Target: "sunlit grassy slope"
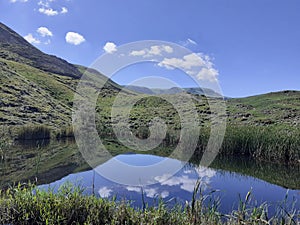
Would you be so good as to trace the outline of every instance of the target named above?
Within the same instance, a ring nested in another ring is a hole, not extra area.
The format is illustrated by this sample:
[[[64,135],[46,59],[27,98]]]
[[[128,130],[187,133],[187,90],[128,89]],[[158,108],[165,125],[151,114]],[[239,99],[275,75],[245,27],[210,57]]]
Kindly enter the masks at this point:
[[[14,139],[18,137],[30,137],[34,135],[24,135],[25,132],[34,134],[32,127],[43,126],[50,130],[51,137],[55,137],[59,134],[73,133],[69,129],[72,125],[71,115],[74,95],[78,83],[84,71],[97,77],[99,83],[107,81],[105,86],[100,92],[96,106],[96,125],[100,135],[114,139],[111,123],[111,109],[115,99],[122,87],[108,79],[97,71],[89,70],[83,66],[73,65],[61,59],[43,53],[31,45],[16,33],[4,25],[0,23],[0,137]],[[277,159],[283,161],[293,161],[297,163],[300,158],[299,141],[300,99],[300,91],[284,91],[245,98],[226,99],[228,120],[228,128],[222,152],[236,154],[240,152],[270,161]],[[165,144],[176,145],[180,134],[181,125],[180,117],[175,109],[171,104],[157,96],[148,97],[144,95],[136,103],[130,113],[129,118],[130,128],[135,135],[145,139],[148,135],[148,127],[154,117],[161,117],[165,122],[168,128],[168,139]],[[195,104],[199,118],[196,119],[200,126],[209,131],[210,119],[214,114],[211,110],[206,97],[198,94],[194,91],[191,95]],[[166,92],[165,96],[172,96],[177,102],[182,103],[180,107],[184,107],[182,93],[172,93]],[[127,90],[121,95],[124,100],[137,96],[135,92]],[[209,101],[219,101],[213,98]]]

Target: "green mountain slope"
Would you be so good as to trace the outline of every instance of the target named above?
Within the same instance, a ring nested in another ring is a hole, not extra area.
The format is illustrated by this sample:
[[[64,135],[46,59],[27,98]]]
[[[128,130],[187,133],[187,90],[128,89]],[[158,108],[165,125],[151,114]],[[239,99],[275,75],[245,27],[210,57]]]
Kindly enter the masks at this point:
[[[236,124],[267,125],[286,125],[290,126],[299,127],[300,123],[300,91],[280,91],[282,92],[277,92],[254,96],[244,98],[230,99],[227,101],[228,111],[230,122]]]
[[[1,58],[9,60],[14,61],[34,67],[44,71],[60,75],[78,78],[82,75],[75,66],[71,64],[66,61],[55,56],[45,54],[30,44],[18,34],[0,22],[0,54]]]
[[[19,35],[4,25],[0,23],[0,97],[0,125],[2,129],[0,129],[0,134],[14,133],[14,131],[24,125],[28,126],[43,125],[48,126],[54,130],[60,129],[71,125],[71,112],[74,94],[79,79],[87,69],[86,67],[71,64],[64,60],[57,57],[48,55],[35,48]],[[115,92],[119,91],[121,87],[112,81],[108,80],[106,87]],[[99,82],[106,81],[107,78],[98,72],[89,70],[89,72],[97,75]]]

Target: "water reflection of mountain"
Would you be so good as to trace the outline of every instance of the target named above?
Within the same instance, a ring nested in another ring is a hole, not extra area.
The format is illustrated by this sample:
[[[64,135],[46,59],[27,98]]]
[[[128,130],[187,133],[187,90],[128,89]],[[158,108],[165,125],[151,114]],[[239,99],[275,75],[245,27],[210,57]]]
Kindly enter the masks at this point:
[[[5,157],[1,160],[0,167],[0,185],[4,187],[13,183],[20,182],[27,182],[28,180],[35,181],[39,184],[51,182],[61,178],[71,173],[89,168],[85,163],[78,151],[76,143],[71,139],[67,139],[59,142],[46,140],[35,142],[23,142],[16,143],[5,150]]]
[[[58,142],[54,141],[49,142],[45,141],[41,141],[38,143],[19,143],[5,150],[5,157],[0,162],[0,184],[2,187],[15,182],[33,180],[33,181],[37,179],[37,184],[49,183],[62,178],[69,174],[90,169],[81,155],[74,140],[70,139]],[[226,171],[230,171],[258,178],[267,181],[267,182],[291,189],[300,189],[300,167],[282,166],[269,163],[259,163],[248,158],[236,157],[219,157],[212,163],[211,168]],[[168,182],[178,182],[183,181],[184,177],[175,177]],[[196,158],[192,158],[191,161],[192,166],[198,165],[200,160]],[[160,179],[162,177],[157,177],[156,179]],[[129,155],[135,154],[131,152]]]

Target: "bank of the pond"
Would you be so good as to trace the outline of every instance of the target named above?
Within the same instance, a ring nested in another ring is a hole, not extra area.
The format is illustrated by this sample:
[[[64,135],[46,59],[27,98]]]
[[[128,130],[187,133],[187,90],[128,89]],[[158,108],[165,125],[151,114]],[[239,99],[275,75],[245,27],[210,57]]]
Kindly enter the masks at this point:
[[[247,195],[240,199],[239,208],[227,215],[223,215],[218,211],[219,201],[213,201],[209,204],[204,204],[205,200],[210,196],[203,196],[199,190],[199,186],[197,183],[193,197],[190,202],[183,207],[178,205],[170,209],[165,202],[161,201],[157,207],[146,207],[143,209],[136,209],[130,206],[125,200],[121,202],[111,201],[93,196],[89,196],[83,195],[80,188],[67,185],[61,188],[59,192],[45,191],[38,189],[31,185],[25,185],[9,189],[1,193],[0,202],[0,224],[20,224],[24,225],[43,224],[148,224],[208,224],[298,224],[300,216],[299,211],[290,208],[283,203],[279,205],[275,216],[269,217],[267,203],[255,206],[250,202],[251,196],[250,191]]]

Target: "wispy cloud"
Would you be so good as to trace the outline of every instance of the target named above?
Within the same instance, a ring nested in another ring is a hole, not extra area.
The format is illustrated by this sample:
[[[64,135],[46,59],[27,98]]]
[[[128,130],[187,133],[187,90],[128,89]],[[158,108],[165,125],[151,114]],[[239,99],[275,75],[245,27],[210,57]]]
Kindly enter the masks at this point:
[[[173,52],[173,48],[171,46],[165,45],[155,45],[148,48],[147,48],[139,50],[135,50],[131,51],[129,55],[132,56],[141,56],[145,58],[150,57],[162,55],[164,53],[171,53]]]
[[[48,16],[54,16],[59,14],[59,12],[51,8],[47,8],[41,7],[43,8],[39,8],[39,12]]]
[[[37,3],[40,8],[38,10],[39,12],[48,16],[55,16],[60,14],[64,14],[68,13],[68,9],[65,7],[59,7],[62,9],[55,9],[52,7],[50,6],[53,4],[50,4],[56,0],[41,0]]]
[[[110,54],[117,51],[117,45],[116,47],[115,43],[111,42],[107,42],[104,46],[103,49],[106,53],[110,53]]]
[[[189,38],[188,37],[187,42],[190,44],[197,45],[197,42]]]
[[[62,14],[68,13],[68,9],[66,7],[62,7],[61,11],[59,12]]]
[[[65,37],[66,42],[70,44],[77,45],[81,44],[81,43],[85,42],[85,38],[80,34],[75,32],[68,32]]]
[[[38,33],[43,37],[49,36],[52,37],[53,35],[53,33],[46,27],[40,27],[37,29],[37,33]]]
[[[39,44],[42,42],[36,38],[30,33],[28,35],[24,36],[24,39],[27,41],[32,44]]]
[[[183,41],[179,41],[179,44],[185,47],[195,46],[199,44],[194,40],[190,38],[187,38],[187,39]]]

